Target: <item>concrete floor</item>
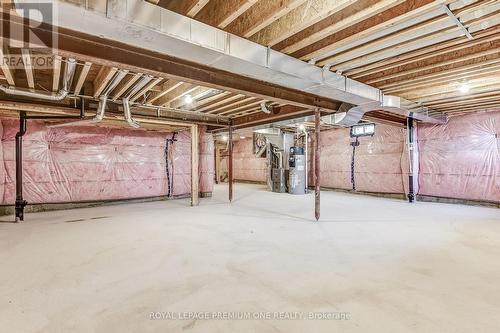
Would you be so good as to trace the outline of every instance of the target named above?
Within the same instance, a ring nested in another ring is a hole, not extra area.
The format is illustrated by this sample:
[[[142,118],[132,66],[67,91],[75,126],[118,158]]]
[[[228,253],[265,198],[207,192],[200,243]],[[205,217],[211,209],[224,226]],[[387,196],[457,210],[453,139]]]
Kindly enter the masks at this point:
[[[226,204],[226,187],[217,186],[214,198],[201,200],[200,207],[190,208],[187,200],[147,203],[30,214],[22,224],[0,224],[0,320],[2,332],[358,332],[497,332],[500,325],[500,213],[499,209],[428,203],[408,204],[402,201],[330,192],[322,192],[322,220],[318,223],[312,222],[313,195],[295,196],[267,192],[262,186],[240,184],[235,187],[235,203]],[[179,312],[183,311],[248,312],[255,316],[266,316],[274,312],[347,312],[349,320],[150,320],[151,312]]]

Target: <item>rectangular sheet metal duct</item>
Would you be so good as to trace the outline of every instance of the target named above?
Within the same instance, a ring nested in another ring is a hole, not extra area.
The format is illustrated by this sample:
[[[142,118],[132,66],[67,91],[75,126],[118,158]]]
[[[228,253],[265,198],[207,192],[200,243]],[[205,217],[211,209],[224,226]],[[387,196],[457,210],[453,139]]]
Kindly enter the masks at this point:
[[[397,98],[386,96],[378,89],[330,71],[329,69],[316,66],[231,34],[141,0],[108,0],[105,9],[94,10],[63,1],[52,0],[57,13],[57,25],[63,28],[153,51],[162,54],[196,63],[280,86],[355,105],[369,104],[380,110],[390,106],[388,111],[412,117],[425,122],[438,123],[446,122],[446,117],[442,114],[431,114],[428,109],[407,101],[401,101]]]

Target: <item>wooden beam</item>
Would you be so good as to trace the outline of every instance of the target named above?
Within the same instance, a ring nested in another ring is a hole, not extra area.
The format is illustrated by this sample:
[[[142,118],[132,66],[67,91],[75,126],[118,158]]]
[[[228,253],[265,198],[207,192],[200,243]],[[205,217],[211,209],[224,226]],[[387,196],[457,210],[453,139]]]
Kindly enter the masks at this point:
[[[284,104],[290,104],[303,107],[319,107],[325,110],[335,111],[337,104],[335,100],[259,80],[219,70],[212,67],[196,64],[145,49],[139,48],[130,44],[126,44],[62,28],[54,30],[45,25],[31,26],[31,31],[37,35],[42,42],[48,42],[55,38],[59,40],[57,54],[64,57],[71,57],[76,58],[80,61],[89,61],[97,65],[105,65],[109,67],[118,66],[133,72],[141,72],[158,77],[191,83],[211,88],[219,89],[267,100],[271,100]],[[10,15],[6,23],[10,24],[12,28],[23,29],[23,21],[16,17]]]
[[[53,70],[53,74],[52,91],[55,92],[59,90],[59,86],[61,67],[61,62],[62,58],[59,56],[54,56]]]
[[[11,70],[8,65],[5,61],[0,61],[0,67],[5,77],[5,78],[10,86],[15,86],[15,83]],[[2,47],[0,47],[0,59],[5,59],[9,56],[6,54],[5,54]]]
[[[215,27],[224,28],[254,4],[258,0],[233,0],[229,1],[225,0],[211,0],[194,18],[199,21]]]
[[[156,4],[164,8],[186,16],[191,17],[195,16],[210,0],[158,0]]]
[[[248,38],[270,24],[296,8],[305,2],[307,0],[267,0],[263,1],[259,1],[251,7],[225,28],[225,30],[236,35]]]
[[[80,94],[80,92],[86,79],[89,72],[91,68],[92,63],[88,62],[85,62],[80,73],[77,83],[75,87],[75,93],[76,95]]]
[[[266,46],[272,46],[300,31],[318,22],[322,19],[330,15],[343,9],[358,0],[309,0],[304,3],[277,20],[251,37],[250,40]]]
[[[102,66],[93,82],[94,90],[94,95],[93,93],[94,98],[98,98],[101,93],[105,88],[108,83],[112,78],[117,71],[118,69],[115,67],[110,67]]]
[[[38,103],[29,103],[19,102],[0,100],[0,110],[9,110],[17,112],[24,111],[52,115],[76,116],[79,115],[79,109],[56,105],[45,105]],[[138,121],[145,124],[168,125],[189,128],[192,124],[186,122],[155,117],[151,117],[139,115],[133,117]],[[124,123],[123,113],[117,114],[107,111],[104,119],[110,121],[119,121]]]
[[[192,125],[190,129],[191,133],[191,206],[197,206],[199,203],[199,138],[198,125]]]
[[[33,68],[30,55],[30,51],[26,49],[22,49],[21,52],[22,52],[21,56],[22,56],[25,72],[27,80],[28,86],[30,89],[34,89],[35,87]]]

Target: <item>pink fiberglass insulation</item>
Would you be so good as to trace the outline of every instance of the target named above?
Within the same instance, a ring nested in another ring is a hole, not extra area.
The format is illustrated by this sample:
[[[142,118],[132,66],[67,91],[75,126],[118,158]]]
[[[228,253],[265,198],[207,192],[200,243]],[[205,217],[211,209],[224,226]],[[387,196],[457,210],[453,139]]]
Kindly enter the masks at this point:
[[[320,157],[320,182],[322,187],[345,189],[347,190],[352,189],[351,178],[351,168],[352,148],[350,144],[349,129],[335,129],[322,132],[320,138]],[[314,174],[314,154],[312,154],[310,159],[311,163],[310,174]],[[314,148],[309,150],[314,152]],[[313,179],[310,184],[314,184]]]
[[[500,111],[476,113],[452,117],[446,125],[436,125],[418,124],[418,140],[420,155],[419,194],[432,196],[457,198],[493,202],[500,202],[500,140],[498,136],[500,129]]]
[[[253,152],[253,139],[243,139],[234,142],[233,155],[233,162],[234,180],[242,180],[260,182],[266,182],[266,176],[267,170],[265,158],[257,158]]]
[[[28,121],[28,129],[23,139],[23,159],[24,179],[23,186],[25,199],[31,203],[45,203],[114,200],[120,199],[161,196],[167,194],[165,151],[166,138],[171,138],[171,133],[150,132],[139,130],[85,126],[50,128],[46,123],[39,121]],[[4,168],[0,193],[3,193],[2,204],[13,204],[15,197],[15,148],[14,141],[18,126],[18,120],[2,120],[3,133],[2,138],[3,161],[0,173]],[[174,195],[190,194],[190,148],[189,135],[184,131],[179,134],[179,142],[174,143],[170,151],[173,168]],[[211,135],[204,134],[201,141],[200,174],[202,191],[211,191],[213,170],[210,170],[212,154],[209,150],[212,145]]]
[[[171,159],[173,162],[173,172],[174,176],[173,187],[173,196],[182,195],[190,192],[191,188],[191,135],[189,131],[182,131],[177,136],[177,141],[173,146]],[[200,175],[199,182],[199,188],[200,192],[212,192],[214,179],[214,142],[212,134],[206,132],[205,128],[200,128],[199,153],[200,157],[199,162],[199,171]]]
[[[405,144],[405,130],[400,127],[378,124],[373,137],[359,137],[359,144],[356,148],[354,163],[354,177],[356,190],[366,192],[397,193],[404,193],[403,178],[407,176],[402,174],[402,165],[401,161]],[[351,190],[353,186],[351,182],[351,165],[353,150],[349,133],[349,129],[333,129],[321,133],[321,186]]]

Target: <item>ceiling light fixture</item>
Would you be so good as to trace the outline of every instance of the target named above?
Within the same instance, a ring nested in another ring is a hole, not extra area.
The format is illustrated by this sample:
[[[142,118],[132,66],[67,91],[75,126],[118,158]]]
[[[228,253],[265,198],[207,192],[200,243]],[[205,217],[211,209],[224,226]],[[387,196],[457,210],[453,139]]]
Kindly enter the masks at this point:
[[[193,99],[191,95],[190,94],[187,94],[186,96],[185,94],[184,101],[186,104],[191,104],[193,101]]]
[[[470,89],[470,87],[468,83],[467,82],[463,82],[459,87],[459,91],[462,93],[468,93]]]

